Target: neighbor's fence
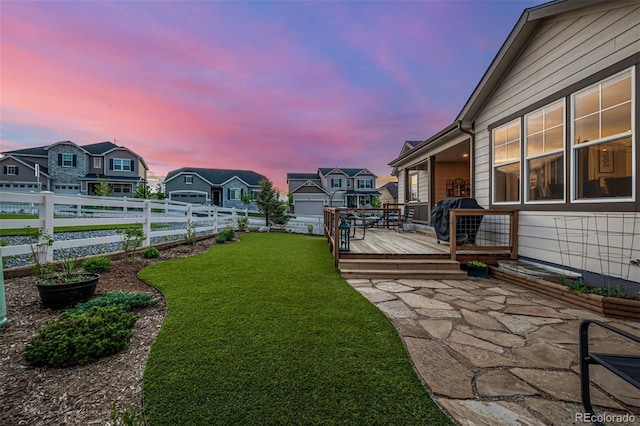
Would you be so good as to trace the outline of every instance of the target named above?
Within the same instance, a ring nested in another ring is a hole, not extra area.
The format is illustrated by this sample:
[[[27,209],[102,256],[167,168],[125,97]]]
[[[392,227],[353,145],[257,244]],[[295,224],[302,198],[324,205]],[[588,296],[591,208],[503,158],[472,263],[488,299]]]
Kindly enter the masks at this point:
[[[38,219],[2,219],[2,229],[23,229],[28,226],[37,229],[41,229],[43,234],[53,236],[53,244],[43,260],[52,261],[55,250],[67,249],[92,245],[115,243],[122,240],[121,235],[116,235],[56,241],[54,227],[77,226],[120,225],[124,227],[141,224],[145,235],[143,247],[151,245],[151,238],[158,237],[186,236],[187,229],[191,228],[197,234],[213,234],[229,226],[236,228],[239,213],[248,218],[248,212],[214,206],[202,206],[158,200],[65,196],[47,192],[30,194],[6,192],[0,192],[0,211],[16,211],[38,215]],[[31,255],[31,244],[29,244],[3,246],[3,256]],[[180,229],[153,228],[152,224],[174,224],[184,224]]]

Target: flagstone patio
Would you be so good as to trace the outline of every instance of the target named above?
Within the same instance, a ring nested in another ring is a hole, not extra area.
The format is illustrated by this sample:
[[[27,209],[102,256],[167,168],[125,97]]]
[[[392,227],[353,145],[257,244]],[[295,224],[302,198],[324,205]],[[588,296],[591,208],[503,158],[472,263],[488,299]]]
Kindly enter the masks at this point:
[[[575,415],[584,411],[580,402],[580,388],[578,346],[578,329],[582,319],[599,319],[636,335],[640,334],[640,322],[605,318],[586,310],[579,309],[512,284],[494,278],[464,280],[393,280],[383,281],[360,279],[348,280],[351,285],[386,314],[395,325],[403,339],[417,371],[440,406],[460,425],[559,425],[580,424]],[[635,414],[635,421],[619,425],[640,425],[640,391],[599,366],[592,366],[591,398],[598,414]],[[600,351],[627,354],[639,354],[640,348],[603,330],[594,328],[590,334],[591,345]]]

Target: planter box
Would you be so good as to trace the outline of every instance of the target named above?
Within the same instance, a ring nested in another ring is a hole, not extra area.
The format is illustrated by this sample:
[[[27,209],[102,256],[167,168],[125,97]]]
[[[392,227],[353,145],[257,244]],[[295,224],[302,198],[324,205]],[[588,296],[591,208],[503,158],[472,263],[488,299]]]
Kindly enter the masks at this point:
[[[467,272],[468,276],[486,278],[488,277],[489,271],[488,266],[484,266],[484,267],[473,265],[467,264],[466,267]]]
[[[87,273],[87,279],[83,281],[66,284],[44,284],[36,283],[43,307],[54,309],[60,309],[73,306],[79,303],[85,302],[91,299],[95,291],[100,275]]]
[[[580,308],[587,309],[605,316],[612,317],[640,320],[640,300],[607,297],[591,294],[574,292],[562,285],[493,267],[491,267],[491,275],[496,278],[519,285],[537,292]]]

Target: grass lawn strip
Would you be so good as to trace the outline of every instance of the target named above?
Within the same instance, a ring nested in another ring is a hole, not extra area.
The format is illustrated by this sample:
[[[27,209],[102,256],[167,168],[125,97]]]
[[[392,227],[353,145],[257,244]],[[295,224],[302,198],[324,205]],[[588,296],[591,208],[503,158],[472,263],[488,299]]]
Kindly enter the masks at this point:
[[[151,350],[144,376],[146,414],[149,425],[258,424],[332,424],[445,425],[452,424],[432,400],[422,385],[395,329],[382,313],[348,285],[335,268],[324,239],[299,234],[245,234],[240,243],[213,246],[206,254],[156,264],[141,271],[140,277],[161,289],[167,298],[167,318]]]

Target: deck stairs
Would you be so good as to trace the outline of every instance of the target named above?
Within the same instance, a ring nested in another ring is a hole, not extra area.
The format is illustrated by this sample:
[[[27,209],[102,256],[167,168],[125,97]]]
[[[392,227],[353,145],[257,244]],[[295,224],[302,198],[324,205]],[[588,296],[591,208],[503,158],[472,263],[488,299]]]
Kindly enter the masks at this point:
[[[460,263],[449,259],[444,259],[411,257],[401,258],[370,257],[366,258],[341,258],[339,262],[339,269],[343,277],[347,279],[356,278],[371,279],[468,279],[467,274],[460,269]]]

